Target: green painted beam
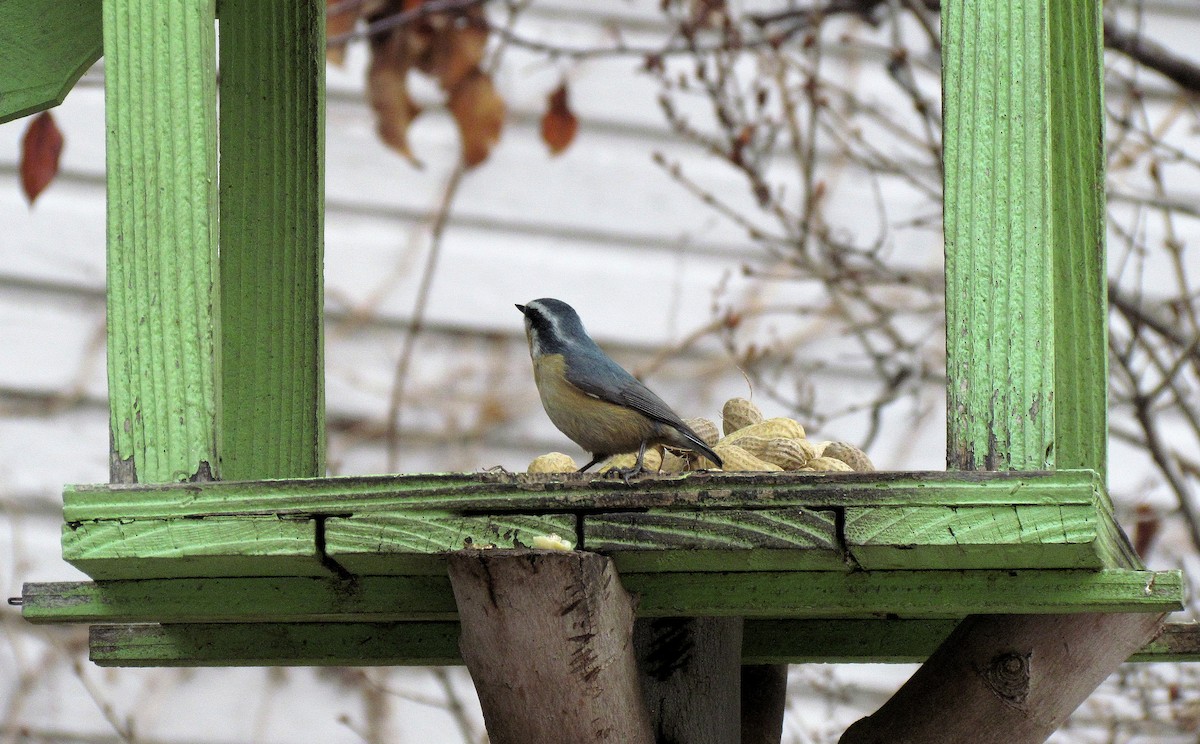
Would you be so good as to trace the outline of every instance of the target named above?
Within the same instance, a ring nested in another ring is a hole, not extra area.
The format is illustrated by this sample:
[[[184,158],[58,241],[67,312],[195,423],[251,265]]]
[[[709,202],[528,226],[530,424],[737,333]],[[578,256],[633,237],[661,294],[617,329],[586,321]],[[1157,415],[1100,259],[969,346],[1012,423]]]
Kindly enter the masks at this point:
[[[77,526],[64,525],[62,537],[63,559],[96,580],[154,577],[158,578],[244,576],[329,576],[333,571],[324,564],[319,545],[316,519],[280,519],[273,517],[210,517],[202,519],[108,521]]]
[[[1060,471],[1056,473],[959,473],[913,472],[812,474],[802,473],[708,473],[643,478],[628,487],[618,479],[591,474],[541,475],[480,473],[350,477],[275,481],[157,484],[138,486],[83,485],[65,488],[64,513],[67,523],[95,520],[185,517],[201,515],[310,514],[340,515],[393,510],[402,503],[405,511],[502,512],[542,512],[578,509],[616,511],[679,505],[699,509],[731,509],[758,506],[884,506],[1049,505],[1070,504],[1093,505],[1111,513],[1111,507],[1097,475],[1088,471]]]
[[[838,538],[835,512],[793,507],[789,508],[741,509],[653,509],[642,512],[583,514],[583,544],[587,549],[612,556],[619,572],[696,571],[847,570],[847,561]]]
[[[897,569],[938,571],[985,568],[1089,569],[1134,567],[1136,560],[1107,514],[1092,505],[1017,506],[967,505],[932,507],[776,507],[760,503],[748,508],[710,508],[699,512],[687,501],[650,510],[609,512],[586,506],[571,512],[468,514],[420,510],[367,511],[342,517],[311,515],[210,515],[73,522],[63,527],[63,558],[95,579],[138,579],[218,576],[322,575],[330,565],[344,573],[359,575],[442,574],[446,552],[469,547],[531,548],[537,535],[557,534],[577,546],[612,556],[621,572],[830,571]]]
[[[995,571],[877,571],[840,574],[831,572],[631,574],[622,577],[626,588],[640,595],[639,614],[647,616],[856,617],[944,618],[978,614],[1052,614],[1078,612],[1166,612],[1181,609],[1184,591],[1181,573],[1121,570],[1087,571]]]
[[[1050,614],[1084,612],[1171,612],[1182,608],[1185,590],[1180,571],[982,571],[766,572],[629,574],[621,578],[627,589],[639,595],[638,614],[645,617],[736,616],[759,618],[951,618],[974,614]],[[365,576],[347,580],[288,577],[170,579],[84,583],[25,584],[22,612],[26,620],[37,623],[345,622],[454,619],[457,611],[447,576]]]
[[[744,631],[743,663],[763,664],[786,663],[919,663],[925,661],[958,624],[959,620],[767,620],[747,621]],[[1128,659],[1133,662],[1167,662],[1200,661],[1200,626],[1195,623],[1166,623],[1162,633]]]
[[[803,663],[917,663],[924,662],[958,624],[959,620],[755,620],[747,621],[744,630],[743,661],[748,664]],[[1200,625],[1193,623],[1167,623],[1161,634],[1128,659],[1133,662],[1200,661]]]
[[[885,569],[928,570],[995,568],[1130,568],[1139,566],[1094,475],[1083,470],[1051,474],[870,473],[820,476],[783,474],[707,474],[644,480],[634,489],[617,480],[582,475],[553,479],[510,474],[432,475],[88,488],[68,491],[63,556],[95,579],[147,579],[185,576],[278,575],[285,555],[310,563],[314,556],[351,574],[401,575],[444,571],[442,554],[473,544],[524,547],[538,534],[559,534],[581,547],[614,556],[621,572],[688,572]],[[299,525],[318,523],[320,535]]]
[[[442,666],[463,664],[458,649],[459,625],[456,621],[393,623],[248,623],[97,625],[90,627],[89,652],[90,660],[102,667],[218,666],[274,666],[289,665],[322,666],[383,665],[394,666]]]
[[[84,72],[100,58],[103,47],[102,12],[100,0],[67,3],[60,0],[6,0],[0,3],[0,124],[59,105]]]
[[[308,666],[429,666],[460,665],[458,622],[450,621],[390,623],[245,623],[96,625],[90,628],[90,660],[102,667],[303,665]],[[743,628],[743,664],[860,663],[915,663],[924,661],[951,632],[959,620],[751,620]],[[1167,623],[1162,634],[1129,659],[1135,662],[1200,661],[1200,626],[1192,623]]]
[[[221,475],[226,479],[314,477],[325,473],[323,370],[323,280],[325,4],[319,0],[222,0],[220,22],[220,173],[221,393],[224,410],[220,428]]]
[[[358,575],[401,575],[419,573],[446,574],[445,553],[469,547],[484,548],[488,546],[511,549],[531,546],[535,536],[557,534],[574,544],[578,542],[576,516],[571,514],[517,515],[512,514],[468,516],[422,512],[409,513],[375,513],[347,518],[332,517],[325,520],[324,541],[325,555],[348,572]]]
[[[869,570],[904,569],[935,567],[956,568],[1069,568],[1138,567],[1137,558],[1117,530],[1105,529],[1112,522],[1104,512],[1090,505],[1048,505],[990,506],[967,508],[952,506],[847,508],[845,515],[845,538],[847,549],[860,567]]]
[[[218,414],[216,308],[218,304],[217,250],[216,65],[213,0],[103,0],[105,67],[107,182],[107,351],[112,481],[128,483],[203,480],[218,475],[216,448]]]
[[[556,533],[585,548],[612,555],[623,572],[896,569],[923,570],[994,568],[1118,568],[1139,566],[1093,473],[1081,470],[1053,473],[886,473],[821,475],[779,474],[703,474],[642,480],[634,489],[619,481],[595,476],[548,477],[505,474],[420,475],[116,487],[78,487],[68,490],[63,554],[86,573],[91,565],[104,567],[94,578],[152,578],[205,575],[202,555],[213,561],[214,574],[276,575],[280,548],[272,532],[263,532],[261,549],[250,532],[233,541],[220,529],[228,519],[319,520],[325,528],[317,546],[298,533],[293,553],[307,556],[316,551],[351,573],[392,575],[443,571],[441,553],[465,547],[465,540],[520,548],[535,534]],[[173,533],[172,521],[193,540],[185,563],[171,564],[185,554],[169,544],[165,555],[154,540]],[[148,536],[126,545],[134,534]],[[270,558],[257,568],[255,557]]]

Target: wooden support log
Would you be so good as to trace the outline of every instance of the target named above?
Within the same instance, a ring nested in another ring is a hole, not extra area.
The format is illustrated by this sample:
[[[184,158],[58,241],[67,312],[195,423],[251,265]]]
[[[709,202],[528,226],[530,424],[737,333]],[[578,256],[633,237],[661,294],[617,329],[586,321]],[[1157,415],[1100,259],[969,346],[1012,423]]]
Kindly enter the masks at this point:
[[[855,723],[843,735],[839,744],[892,744],[901,740],[909,744],[970,741],[974,744],[1033,744],[1045,741],[1111,671],[1156,634],[1163,616],[1151,614],[1125,615],[1089,614],[1049,616],[973,616],[964,621],[900,690],[874,714]]]
[[[786,703],[788,668],[787,664],[767,664],[763,665],[744,665],[741,671],[741,744],[777,744],[781,741]]]
[[[448,568],[461,622],[460,650],[477,689],[491,744],[522,744],[557,741],[649,744],[654,741],[639,685],[633,644],[634,602],[621,585],[611,560],[596,553],[493,550],[467,550],[450,554]]]
[[[737,744],[740,740],[740,668],[742,652],[743,620],[737,617],[712,617],[690,618],[666,617],[641,619],[635,624],[634,639],[644,696],[656,742],[686,742],[690,744]]]

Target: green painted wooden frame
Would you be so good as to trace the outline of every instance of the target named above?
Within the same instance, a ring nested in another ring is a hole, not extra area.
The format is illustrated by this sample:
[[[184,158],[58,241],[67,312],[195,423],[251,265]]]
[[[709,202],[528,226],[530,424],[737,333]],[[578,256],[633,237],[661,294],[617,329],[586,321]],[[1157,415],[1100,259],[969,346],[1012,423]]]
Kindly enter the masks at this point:
[[[1183,605],[1181,573],[1145,571],[1119,528],[1103,485],[1106,390],[1103,163],[1099,2],[945,0],[943,7],[949,465],[966,473],[708,474],[644,479],[630,486],[605,478],[454,474],[322,479],[324,450],[321,311],[324,4],[314,0],[222,0],[220,49],[213,28],[214,0],[103,0],[109,160],[109,368],[114,482],[141,485],[68,488],[65,496],[64,557],[97,579],[95,583],[25,585],[23,613],[32,622],[95,622],[91,654],[102,664],[454,663],[455,609],[442,562],[447,550],[525,548],[537,534],[556,532],[614,558],[643,615],[737,615],[749,617],[745,658],[755,663],[807,660],[913,660],[926,655],[956,619],[970,613],[1165,612]],[[1180,627],[1144,651],[1145,658],[1194,657],[1193,631]],[[36,72],[59,87],[80,70],[84,51],[61,72]],[[216,57],[222,62],[221,117],[216,114]],[[32,108],[0,97],[0,115]]]

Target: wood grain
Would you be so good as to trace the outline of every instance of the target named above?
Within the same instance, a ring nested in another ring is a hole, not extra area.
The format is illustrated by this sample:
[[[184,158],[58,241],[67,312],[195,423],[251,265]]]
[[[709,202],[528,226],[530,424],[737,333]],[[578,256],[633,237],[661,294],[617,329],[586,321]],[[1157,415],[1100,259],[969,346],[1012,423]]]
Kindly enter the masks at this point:
[[[218,475],[217,319],[219,312],[217,253],[217,205],[216,44],[212,0],[111,0],[103,3],[107,197],[107,354],[111,444],[111,479],[115,482],[173,482],[210,479]]]
[[[413,513],[375,513],[349,518],[326,519],[324,537],[325,555],[351,573],[371,575],[398,575],[416,573],[445,574],[445,552],[468,548],[531,548],[534,536],[555,534],[577,544],[576,516],[568,514],[534,515],[508,514],[470,516],[417,512]]]
[[[649,744],[655,740],[641,694],[633,648],[634,603],[624,590],[609,559],[588,552],[470,551],[452,553],[447,564],[461,620],[460,648],[478,693],[490,741],[496,744],[561,741]]]
[[[865,506],[926,506],[1091,504],[1107,500],[1101,479],[1090,470],[1031,473],[962,473],[927,471],[819,474],[775,473],[743,474],[706,473],[640,478],[630,488],[619,480],[591,474],[543,475],[466,473],[375,476],[131,486],[88,485],[68,486],[64,491],[64,512],[66,521],[181,517],[212,514],[319,514],[335,516],[372,511],[452,511],[473,513],[542,512],[576,509],[618,511],[666,506],[696,509]]]
[[[853,724],[840,739],[841,744],[893,744],[899,735],[912,742],[973,742],[977,744],[1031,744],[1045,741],[1114,668],[1156,635],[1162,616],[1151,613],[1142,615],[1096,614],[1061,616],[975,616],[964,621],[900,690],[878,712]]]
[[[221,335],[221,469],[225,479],[314,477],[325,474],[323,316],[325,82],[324,7],[313,0],[221,0],[220,14],[220,249]]]

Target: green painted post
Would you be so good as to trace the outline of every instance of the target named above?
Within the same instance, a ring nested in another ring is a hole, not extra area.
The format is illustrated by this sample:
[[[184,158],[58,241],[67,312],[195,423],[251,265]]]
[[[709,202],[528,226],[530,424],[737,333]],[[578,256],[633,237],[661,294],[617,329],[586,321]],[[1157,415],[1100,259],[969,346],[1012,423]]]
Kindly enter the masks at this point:
[[[943,74],[945,121],[945,238],[947,293],[948,467],[962,470],[1045,469],[1053,464],[1054,411],[1053,407],[1054,357],[1052,260],[1053,240],[1048,194],[1050,141],[1044,0],[1017,0],[1000,4],[985,0],[963,0],[943,4]]]
[[[206,480],[217,475],[216,436],[219,407],[216,374],[217,239],[215,45],[213,0],[103,0],[107,161],[108,367],[112,481],[125,483]]]
[[[1055,466],[1060,469],[1087,468],[1106,476],[1107,408],[1108,381],[1105,168],[1105,149],[1103,125],[1103,32],[1100,3],[1052,3],[1048,3],[1050,43],[1051,149],[1050,171],[1054,276],[1055,358]]]
[[[318,476],[324,474],[324,427],[322,311],[325,5],[317,0],[222,0],[220,12],[221,107],[220,116],[220,254],[222,353],[221,388],[224,411],[220,442],[222,478],[237,480]]]
[[[1107,356],[1104,248],[1104,190],[1099,3],[1061,3],[1032,0],[996,3],[985,0],[961,0],[944,4],[945,195],[948,385],[948,467],[963,470],[1088,468],[1105,473]]]
[[[1106,374],[1103,178],[1099,0],[1010,0],[944,0],[942,6],[948,386],[948,466],[959,471],[1087,467],[1104,475]],[[898,740],[925,742],[973,740],[979,744],[1044,741],[1104,679],[1158,632],[1164,614],[1135,615],[1115,606],[1082,616],[1049,612],[1032,618],[1002,612],[967,616],[885,706],[844,732],[843,744]]]

